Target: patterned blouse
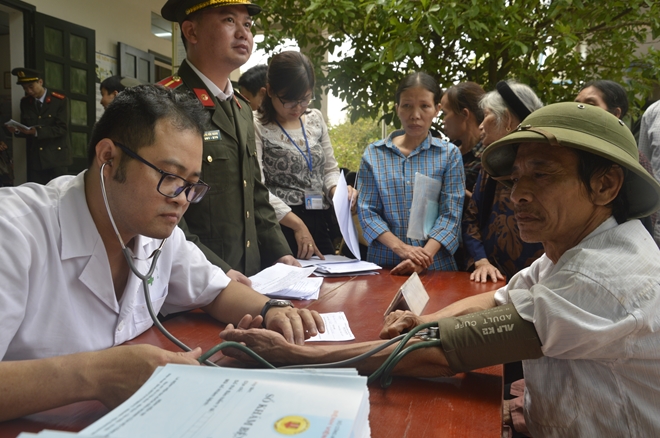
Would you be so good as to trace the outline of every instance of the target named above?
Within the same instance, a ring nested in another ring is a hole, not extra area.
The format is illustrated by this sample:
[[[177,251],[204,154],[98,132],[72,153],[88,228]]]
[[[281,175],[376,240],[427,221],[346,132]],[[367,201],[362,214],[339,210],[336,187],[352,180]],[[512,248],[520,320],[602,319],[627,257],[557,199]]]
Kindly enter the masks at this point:
[[[298,146],[297,149],[278,125],[274,123],[262,125],[255,116],[255,125],[257,152],[262,167],[264,183],[272,194],[288,206],[303,205],[305,201],[305,190],[311,190],[324,193],[323,205],[326,210],[330,205],[328,196],[329,190],[336,185],[339,178],[339,169],[330,140],[327,126],[320,111],[312,108],[303,118],[304,126],[312,158],[312,172],[308,166],[306,141],[301,128],[285,130]],[[282,216],[279,212],[278,203],[271,196],[271,201],[276,211],[279,220]]]
[[[473,195],[464,214],[462,227],[464,245],[468,254],[473,259],[468,262],[469,267],[477,260],[487,258],[491,264],[499,269],[501,273],[509,279],[516,273],[529,265],[545,252],[541,243],[526,243],[522,241],[513,212],[513,203],[510,197],[511,190],[502,184],[495,181],[482,169],[479,174],[474,189]]]
[[[402,261],[392,250],[378,241],[376,238],[388,230],[405,243],[414,246],[424,246],[427,241],[410,239],[406,237],[413,194],[413,187],[416,172],[440,181],[442,185],[439,201],[439,215],[429,235],[441,244],[441,248],[436,254],[430,270],[456,270],[456,263],[453,256],[459,244],[460,224],[465,187],[464,182],[463,165],[459,149],[446,141],[429,136],[414,150],[406,157],[393,143],[393,138],[405,132],[400,130],[392,133],[387,139],[378,141],[368,146],[363,155],[356,183],[359,194],[358,201],[358,214],[365,238],[369,245],[367,259],[384,267],[394,267]]]

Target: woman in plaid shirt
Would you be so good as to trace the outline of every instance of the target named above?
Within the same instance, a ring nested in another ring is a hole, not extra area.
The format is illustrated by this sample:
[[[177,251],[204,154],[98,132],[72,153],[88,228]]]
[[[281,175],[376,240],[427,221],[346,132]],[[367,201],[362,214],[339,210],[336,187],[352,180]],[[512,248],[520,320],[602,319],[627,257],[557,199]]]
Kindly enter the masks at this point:
[[[436,270],[457,270],[453,255],[458,247],[463,198],[465,191],[463,166],[460,151],[449,142],[432,137],[429,130],[433,120],[439,113],[442,92],[437,83],[429,74],[419,72],[409,75],[400,83],[395,96],[395,108],[403,129],[395,131],[386,138],[369,145],[363,156],[357,179],[357,188],[360,195],[358,202],[358,214],[365,238],[369,244],[367,260],[392,269],[392,274],[409,274],[427,269]],[[425,241],[407,238],[415,177],[416,172],[441,182],[441,191],[438,199],[439,213]]]

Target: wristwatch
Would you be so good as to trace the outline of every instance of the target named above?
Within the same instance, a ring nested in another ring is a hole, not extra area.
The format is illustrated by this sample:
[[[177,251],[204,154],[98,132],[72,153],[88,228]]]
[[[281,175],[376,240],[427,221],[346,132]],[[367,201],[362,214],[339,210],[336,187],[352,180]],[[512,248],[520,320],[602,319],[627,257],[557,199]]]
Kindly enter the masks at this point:
[[[282,299],[271,299],[266,302],[261,311],[260,314],[263,318],[262,325],[264,328],[266,327],[265,320],[266,313],[273,307],[295,307],[291,301]]]

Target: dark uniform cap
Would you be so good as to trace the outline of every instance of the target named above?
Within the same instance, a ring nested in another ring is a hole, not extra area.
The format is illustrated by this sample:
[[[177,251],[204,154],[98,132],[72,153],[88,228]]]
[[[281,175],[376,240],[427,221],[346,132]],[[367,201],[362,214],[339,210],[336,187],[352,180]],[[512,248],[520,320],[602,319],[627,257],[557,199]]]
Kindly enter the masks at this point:
[[[42,78],[42,76],[40,72],[36,70],[27,68],[14,68],[11,73],[18,78],[17,83],[18,85],[27,84],[25,83],[35,82]]]
[[[535,111],[521,122],[517,129],[486,148],[482,156],[482,164],[485,170],[495,178],[510,175],[517,151],[516,146],[522,143],[547,143],[551,146],[561,146],[575,148],[606,158],[628,170],[626,177],[629,205],[628,218],[635,218],[647,216],[660,208],[660,184],[639,163],[639,156],[635,139],[627,126],[617,118],[599,107],[572,102],[567,102],[549,105]]]
[[[169,21],[181,23],[192,13],[203,9],[226,6],[243,5],[247,8],[249,15],[253,16],[261,13],[261,7],[247,0],[168,0],[161,10],[161,15]]]

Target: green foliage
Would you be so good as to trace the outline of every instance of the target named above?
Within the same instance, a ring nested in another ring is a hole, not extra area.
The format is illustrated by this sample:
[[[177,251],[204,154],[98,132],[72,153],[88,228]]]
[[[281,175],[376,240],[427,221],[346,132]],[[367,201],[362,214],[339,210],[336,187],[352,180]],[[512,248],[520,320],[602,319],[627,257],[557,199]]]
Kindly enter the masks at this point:
[[[380,124],[370,119],[360,119],[352,123],[349,121],[333,126],[329,127],[329,134],[334,150],[335,155],[340,167],[348,168],[352,171],[358,171],[361,158],[364,151],[369,144],[381,138]]]
[[[545,103],[574,99],[581,84],[590,79],[605,78],[622,83],[628,89],[633,109],[648,96],[660,70],[660,54],[656,52],[640,53],[636,48],[650,36],[656,39],[660,36],[660,2],[649,0],[471,0],[454,1],[430,0],[262,0],[263,11],[259,24],[267,37],[261,47],[271,50],[285,38],[294,38],[315,63],[320,86],[329,86],[335,94],[347,102],[352,121],[365,117],[377,118],[392,112],[394,92],[399,81],[411,71],[425,71],[437,77],[443,89],[457,82],[469,80],[479,83],[489,90],[501,79],[514,78],[533,87]],[[340,61],[323,64],[324,54],[339,49],[346,39],[351,44]]]

